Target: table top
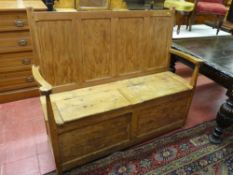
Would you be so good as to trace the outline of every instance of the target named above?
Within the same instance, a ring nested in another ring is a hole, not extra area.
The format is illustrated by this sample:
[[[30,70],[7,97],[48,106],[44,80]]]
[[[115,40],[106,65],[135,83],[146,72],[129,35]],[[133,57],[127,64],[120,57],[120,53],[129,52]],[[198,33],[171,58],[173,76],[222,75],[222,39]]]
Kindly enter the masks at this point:
[[[228,76],[233,78],[233,37],[231,36],[216,37],[218,36],[214,37],[198,38],[191,38],[175,40],[173,42],[172,47],[176,49],[184,52],[199,58],[203,60],[205,65],[209,66],[222,73]]]
[[[41,1],[43,0],[0,0],[0,11],[17,11],[26,10],[27,7],[31,7],[37,10],[46,10],[47,8],[43,2]]]

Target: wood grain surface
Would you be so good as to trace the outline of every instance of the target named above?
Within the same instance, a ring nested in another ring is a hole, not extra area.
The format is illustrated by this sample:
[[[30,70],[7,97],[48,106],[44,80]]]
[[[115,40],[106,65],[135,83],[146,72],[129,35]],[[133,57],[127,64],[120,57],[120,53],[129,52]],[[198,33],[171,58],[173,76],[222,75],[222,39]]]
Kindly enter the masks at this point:
[[[25,11],[26,8],[31,7],[37,10],[46,10],[47,8],[44,3],[40,0],[0,0],[0,12],[3,11],[8,11],[6,12],[13,11]]]
[[[170,49],[172,37],[173,19],[173,12],[168,10],[158,11],[112,11],[78,12],[63,13],[33,12],[30,8],[28,11],[31,30],[33,34],[33,43],[37,53],[35,63],[40,66],[43,77],[40,75],[38,67],[33,67],[34,77],[41,86],[41,94],[46,97],[40,97],[53,149],[58,174],[62,174],[62,171],[87,163],[103,156],[154,137],[158,135],[174,129],[183,126],[190,106],[197,78],[200,61],[193,57]],[[171,52],[182,56],[195,65],[195,69],[191,81],[187,82],[179,76],[167,71]]]
[[[169,60],[169,50],[171,42],[171,38],[173,21],[172,11],[143,11],[107,12],[89,12],[67,13],[33,13],[34,22],[32,24],[32,29],[34,32],[35,48],[38,54],[36,62],[41,68],[43,76],[53,85],[57,86],[68,83],[76,83],[80,87],[84,87],[112,81],[119,79],[158,72],[167,69]]]
[[[43,4],[42,0],[0,0],[0,78],[1,76],[0,85],[0,103],[4,103],[16,100],[18,100],[30,97],[38,96],[39,92],[37,88],[31,73],[31,67],[33,60],[32,46],[27,17],[26,8],[30,6],[36,10],[46,10],[46,6]]]

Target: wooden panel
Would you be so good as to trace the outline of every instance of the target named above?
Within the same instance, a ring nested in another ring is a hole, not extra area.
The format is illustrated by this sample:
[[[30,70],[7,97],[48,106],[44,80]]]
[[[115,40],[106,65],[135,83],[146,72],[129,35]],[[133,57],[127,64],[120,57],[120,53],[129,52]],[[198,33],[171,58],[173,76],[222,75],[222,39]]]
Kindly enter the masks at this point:
[[[164,73],[160,73],[144,76],[139,77],[125,80],[120,82],[119,88],[118,88],[121,92],[131,103],[132,104],[139,104],[153,99],[162,97],[168,95],[175,94],[179,92],[190,90],[191,88],[188,84],[188,83],[181,79],[176,79],[180,77],[170,72],[162,72]]]
[[[190,93],[183,93],[183,94],[171,96],[163,97],[163,99],[160,99],[160,103],[156,103],[150,102],[150,104],[143,106],[143,105],[139,107],[135,110],[134,117],[136,117],[137,125],[135,129],[135,133],[137,137],[144,137],[148,135],[152,135],[152,134],[157,132],[162,129],[165,128],[173,123],[181,121],[184,121],[187,115],[187,104],[189,104],[191,98]]]
[[[99,80],[111,77],[113,74],[113,70],[112,68],[114,64],[114,60],[111,57],[111,23],[110,19],[84,19],[86,20],[82,20],[81,29],[82,27],[82,49],[79,51],[82,51],[82,63],[83,63],[82,67],[84,68],[82,74],[85,82],[86,81],[92,81]]]
[[[145,36],[147,40],[143,56],[144,60],[145,68],[146,70],[151,71],[162,68],[166,67],[169,63],[169,58],[168,60],[169,55],[168,50],[169,49],[171,44],[171,40],[166,39],[168,38],[172,38],[172,19],[168,17],[162,17],[158,18],[154,17],[150,17],[150,19],[147,18],[145,21],[145,31],[143,32],[147,32],[149,33]]]
[[[117,31],[117,42],[116,46],[118,57],[118,62],[117,71],[119,75],[126,75],[131,74],[138,73],[142,71],[142,60],[144,56],[143,53],[145,48],[143,45],[144,41],[143,34],[144,30],[143,25],[144,21],[143,18],[135,18],[131,17],[133,18],[120,18],[118,24]]]
[[[32,52],[20,52],[18,53],[14,53],[0,54],[0,73],[5,72],[19,71],[24,70],[30,70],[31,68],[32,56]]]
[[[71,99],[66,99],[59,101],[55,102],[58,109],[62,119],[65,122],[73,121],[79,119],[83,117],[94,115],[105,112],[118,109],[127,106],[131,105],[130,104],[117,90],[108,90],[102,91],[100,88],[98,92],[87,89],[86,88],[86,93],[82,94],[79,95],[79,92],[73,93],[73,98]]]
[[[36,40],[39,54],[39,63],[41,67],[42,73],[47,76],[49,82],[55,85],[61,84],[65,84],[76,80],[73,75],[73,70],[78,68],[73,68],[74,62],[76,58],[75,55],[77,51],[72,47],[76,45],[77,41],[73,38],[75,34],[72,29],[72,21],[70,20],[58,21],[54,21],[44,22],[38,22],[37,26],[38,28],[37,35],[41,37],[37,41]]]
[[[115,146],[124,144],[128,142],[130,138],[130,128],[131,114],[124,114],[126,115],[118,116],[110,120],[103,121],[100,123],[92,124],[91,126],[87,126],[82,128],[70,131],[59,136],[60,140],[59,146],[61,151],[61,158],[62,162],[80,160],[89,156],[95,156],[96,153],[103,152],[110,149]]]
[[[32,21],[33,23],[34,38],[38,54],[36,61],[41,67],[42,73],[49,82],[54,85],[59,85],[76,82],[79,87],[84,87],[112,81],[119,79],[163,71],[167,69],[168,65],[168,54],[171,41],[171,36],[173,24],[173,17],[171,11],[164,10],[162,11],[106,11],[84,12],[44,13],[34,12]],[[158,22],[164,20],[161,27]],[[158,48],[161,52],[157,53]],[[63,35],[57,35],[58,32]],[[67,65],[65,67],[59,65]]]

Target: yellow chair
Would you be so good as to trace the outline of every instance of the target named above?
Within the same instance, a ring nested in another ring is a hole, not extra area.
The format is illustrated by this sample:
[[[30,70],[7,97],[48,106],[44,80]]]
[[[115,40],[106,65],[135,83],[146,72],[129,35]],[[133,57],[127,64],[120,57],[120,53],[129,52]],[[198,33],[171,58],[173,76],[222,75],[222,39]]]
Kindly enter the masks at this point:
[[[164,8],[173,9],[175,9],[177,13],[179,16],[180,17],[184,18],[185,17],[187,18],[186,25],[186,29],[188,29],[188,27],[191,21],[191,15],[194,8],[194,3],[183,1],[185,0],[165,0],[164,4]],[[183,20],[179,19],[177,21],[178,28],[177,26],[177,34],[179,34],[181,25]]]

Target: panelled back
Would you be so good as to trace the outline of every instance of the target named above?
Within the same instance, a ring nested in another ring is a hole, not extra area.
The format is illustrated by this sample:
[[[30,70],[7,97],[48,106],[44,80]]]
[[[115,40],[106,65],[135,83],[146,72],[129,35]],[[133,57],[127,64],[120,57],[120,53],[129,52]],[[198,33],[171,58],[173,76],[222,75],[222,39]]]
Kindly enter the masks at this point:
[[[56,12],[33,12],[28,15],[31,22],[31,28],[33,35],[34,44],[36,51],[35,63],[40,65],[43,76],[53,85],[61,85],[75,82],[79,87],[83,87],[121,79],[163,71],[167,69],[169,60],[168,52],[171,44],[173,21],[173,11],[163,10],[161,11],[98,11],[62,13]]]

